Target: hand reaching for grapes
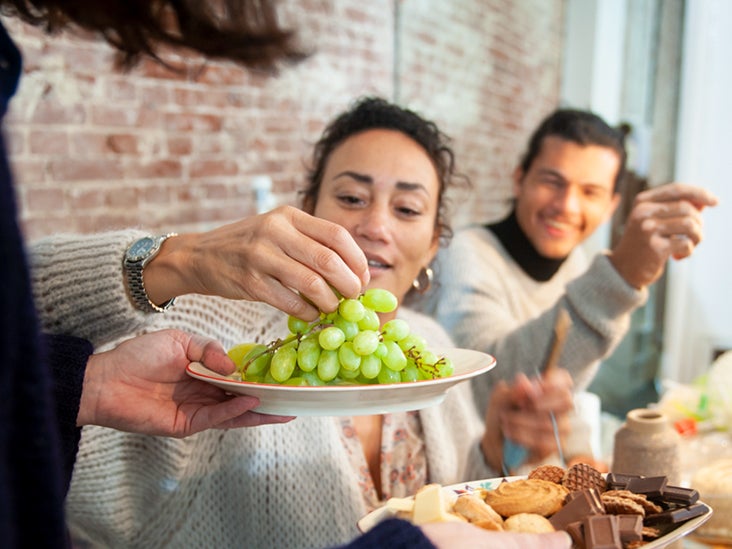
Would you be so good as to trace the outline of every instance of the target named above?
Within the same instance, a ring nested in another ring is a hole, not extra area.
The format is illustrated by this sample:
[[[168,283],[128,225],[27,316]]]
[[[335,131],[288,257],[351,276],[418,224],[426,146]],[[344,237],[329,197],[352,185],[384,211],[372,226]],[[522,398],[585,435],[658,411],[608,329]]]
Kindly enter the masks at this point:
[[[166,240],[157,256],[145,267],[144,276],[146,291],[153,302],[162,303],[174,297],[191,293],[265,302],[291,315],[308,320],[316,319],[319,311],[334,311],[340,300],[333,289],[345,296],[356,297],[368,282],[370,277],[365,256],[346,229],[339,225],[310,215],[296,208],[286,206],[203,233],[184,234]]]

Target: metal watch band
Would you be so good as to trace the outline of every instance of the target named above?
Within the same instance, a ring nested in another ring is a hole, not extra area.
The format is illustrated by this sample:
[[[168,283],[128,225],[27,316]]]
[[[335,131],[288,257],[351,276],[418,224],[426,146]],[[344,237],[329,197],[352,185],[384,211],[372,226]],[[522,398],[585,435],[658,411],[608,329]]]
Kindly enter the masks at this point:
[[[144,285],[143,271],[145,266],[158,252],[163,242],[168,238],[173,236],[177,236],[177,233],[170,233],[154,238],[154,246],[148,255],[139,261],[129,261],[125,260],[124,265],[127,276],[128,288],[130,296],[135,306],[141,311],[150,313],[155,312],[161,313],[173,306],[175,302],[175,297],[159,305],[150,300]]]

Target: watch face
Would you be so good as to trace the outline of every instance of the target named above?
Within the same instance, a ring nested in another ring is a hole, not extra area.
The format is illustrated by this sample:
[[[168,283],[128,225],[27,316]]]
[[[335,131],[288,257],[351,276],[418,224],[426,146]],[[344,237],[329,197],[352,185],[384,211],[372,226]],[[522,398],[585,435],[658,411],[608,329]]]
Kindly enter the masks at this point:
[[[132,244],[128,250],[127,257],[129,261],[138,261],[147,256],[151,249],[153,249],[155,242],[153,238],[149,237],[144,237]]]

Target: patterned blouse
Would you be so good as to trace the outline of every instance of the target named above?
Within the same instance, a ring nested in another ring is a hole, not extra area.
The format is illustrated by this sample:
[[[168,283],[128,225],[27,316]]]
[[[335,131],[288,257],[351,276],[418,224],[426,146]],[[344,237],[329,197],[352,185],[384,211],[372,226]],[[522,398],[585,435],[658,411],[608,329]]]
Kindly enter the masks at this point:
[[[383,499],[379,500],[362,446],[351,417],[339,418],[342,429],[342,441],[349,454],[351,463],[358,476],[365,503],[370,510],[380,506],[391,497],[403,497],[414,495],[416,491],[427,483],[428,470],[422,427],[418,412],[414,411],[383,415],[381,451],[381,482]]]

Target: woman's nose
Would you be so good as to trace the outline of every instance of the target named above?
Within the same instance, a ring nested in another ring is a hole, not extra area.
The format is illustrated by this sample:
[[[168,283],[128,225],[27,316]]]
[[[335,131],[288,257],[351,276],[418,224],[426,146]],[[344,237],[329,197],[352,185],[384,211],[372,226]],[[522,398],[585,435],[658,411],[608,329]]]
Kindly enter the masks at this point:
[[[361,216],[356,225],[356,235],[364,237],[373,240],[386,240],[389,234],[388,223],[388,213],[382,208],[371,208],[363,211]]]

